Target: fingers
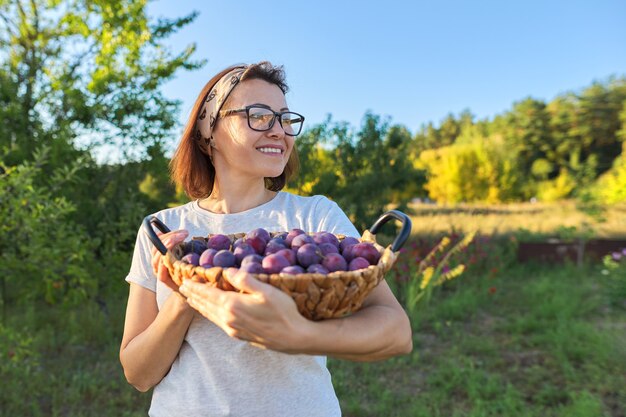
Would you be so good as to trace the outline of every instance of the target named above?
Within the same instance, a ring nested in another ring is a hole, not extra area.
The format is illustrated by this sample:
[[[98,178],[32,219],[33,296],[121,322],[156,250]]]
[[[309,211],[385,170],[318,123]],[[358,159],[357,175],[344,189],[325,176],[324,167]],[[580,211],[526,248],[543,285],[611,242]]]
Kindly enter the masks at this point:
[[[268,287],[272,288],[272,287],[254,278],[248,273],[241,270],[233,270],[229,268],[228,270],[224,271],[226,279],[230,282],[233,287],[242,292],[249,293],[264,293],[268,291]]]

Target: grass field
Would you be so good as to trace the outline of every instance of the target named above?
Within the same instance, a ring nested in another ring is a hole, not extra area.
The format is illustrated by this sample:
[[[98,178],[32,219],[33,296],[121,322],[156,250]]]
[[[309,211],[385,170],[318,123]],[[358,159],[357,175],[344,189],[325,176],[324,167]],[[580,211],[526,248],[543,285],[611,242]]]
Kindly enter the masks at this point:
[[[435,234],[440,232],[477,230],[486,235],[518,232],[524,230],[535,235],[544,236],[567,237],[562,235],[589,233],[596,237],[605,238],[626,238],[626,206],[614,206],[606,208],[596,215],[592,216],[579,209],[573,200],[554,203],[521,203],[494,205],[467,204],[445,207],[419,203],[410,205],[413,222],[413,231],[417,234]]]
[[[396,270],[386,278],[410,313],[413,327],[414,349],[412,354],[377,363],[356,363],[330,359],[329,365],[345,417],[394,416],[505,416],[626,417],[626,267],[608,273],[602,265],[558,265],[516,264],[514,255],[515,238],[480,236],[463,256],[468,268],[462,276],[438,288],[428,302],[411,307],[406,292],[415,276],[407,279],[429,239],[422,237],[443,230],[462,229],[472,222],[487,233],[489,225],[500,225],[499,231],[513,231],[513,223],[541,233],[568,225],[553,219],[568,220],[553,207],[525,214],[500,213],[504,208],[491,208],[489,212],[471,210],[432,212],[418,211],[414,219],[416,234],[406,246]],[[9,306],[0,327],[0,377],[5,384],[0,392],[0,416],[146,416],[151,394],[137,392],[125,382],[118,357],[125,307],[126,285],[120,276],[120,295],[107,300],[105,304],[88,303],[78,308],[50,307],[39,305]],[[537,216],[537,227],[529,219],[523,224],[522,218]],[[521,213],[530,210],[527,206],[519,206]],[[610,224],[619,225],[618,214]]]

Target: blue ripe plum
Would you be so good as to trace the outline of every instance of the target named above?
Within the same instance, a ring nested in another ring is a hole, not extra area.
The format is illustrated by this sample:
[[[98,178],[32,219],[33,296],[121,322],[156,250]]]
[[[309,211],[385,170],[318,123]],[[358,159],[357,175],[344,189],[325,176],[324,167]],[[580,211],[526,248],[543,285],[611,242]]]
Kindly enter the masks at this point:
[[[267,273],[272,274],[278,273],[282,270],[290,265],[288,260],[283,256],[276,254],[271,254],[263,258],[262,264],[263,268]]]
[[[242,266],[243,266],[249,263],[256,263],[261,264],[263,260],[262,256],[255,253],[255,254],[248,255],[243,258],[240,264]]]
[[[209,237],[207,246],[210,248],[218,250],[216,251],[223,250],[230,250],[231,242],[228,236],[221,234],[216,234]]]
[[[314,234],[313,237],[314,241],[319,245],[323,244],[324,243],[330,243],[337,247],[338,249],[339,245],[339,241],[335,235],[331,233],[323,231],[324,232],[319,232]]]
[[[241,266],[240,271],[243,271],[247,273],[254,274],[258,274],[265,273],[265,271],[263,267],[260,263],[250,262]]]
[[[199,258],[199,265],[203,267],[209,267],[213,266],[213,260],[214,256],[218,251],[214,249],[208,248],[210,249],[207,249],[203,252],[202,253]]]
[[[347,245],[341,253],[342,255],[346,260],[348,262],[349,262],[356,257],[352,254],[352,251],[355,245]]]
[[[341,254],[342,253],[343,253],[346,248],[347,247],[359,243],[359,240],[353,237],[348,236],[344,238],[341,242],[339,246]]]
[[[280,239],[285,243],[286,243],[285,241],[287,237],[288,233],[287,232],[283,232],[274,236],[275,239]]]
[[[367,268],[371,265],[369,263],[365,258],[359,257],[357,257],[350,261],[348,268],[349,271],[353,271],[362,269]]]
[[[233,253],[227,250],[220,250],[214,255],[213,262],[213,266],[218,266],[223,268],[234,267],[236,263],[236,259]]]
[[[286,267],[281,270],[281,273],[296,275],[305,273],[305,269],[298,265],[291,265],[287,267]]]
[[[246,234],[246,239],[260,238],[261,239],[266,243],[271,239],[271,237],[268,231],[262,228],[258,228],[251,231]]]
[[[184,248],[184,252],[187,254],[191,253],[195,253],[199,255],[207,249],[207,247],[204,242],[199,240],[193,239],[185,244]]]
[[[315,244],[315,243],[312,237],[306,234],[301,234],[294,237],[291,243],[291,248],[295,250],[297,250],[301,247],[306,244]]]
[[[326,255],[322,261],[322,265],[331,272],[340,271],[346,271],[348,268],[348,263],[340,254],[336,253],[331,253]]]
[[[339,253],[338,247],[331,243],[322,243],[318,245],[321,251],[324,256],[330,253]]]
[[[256,252],[254,248],[250,245],[246,243],[241,243],[240,245],[234,248],[233,253],[235,256],[237,265],[241,265],[243,259],[248,256],[251,255],[256,254]]]
[[[264,254],[267,255],[274,253],[276,253],[282,249],[286,249],[286,245],[284,241],[284,240],[273,238],[267,243]]]
[[[353,258],[360,257],[364,258],[372,265],[376,265],[381,255],[373,244],[368,242],[362,242],[364,243],[359,243],[353,246],[351,250],[351,254],[353,255]]]
[[[312,243],[306,243],[297,250],[297,259],[299,264],[305,268],[309,267],[310,265],[320,263],[322,259],[322,254],[319,248],[316,244]],[[304,236],[303,234],[299,236]]]
[[[289,261],[291,265],[295,265],[297,262],[297,258],[296,253],[297,252],[292,249],[285,248],[275,253],[283,256]]]
[[[197,253],[193,252],[182,257],[181,260],[192,265],[197,266],[199,265],[199,257],[200,257]]]
[[[233,250],[239,246],[243,243],[244,243],[244,238],[239,238],[234,241],[232,246]]]
[[[244,242],[253,247],[256,253],[260,255],[264,254],[267,242],[263,238],[258,236],[253,236],[255,237],[245,237]]]
[[[289,247],[293,246],[292,245],[292,242],[295,237],[299,235],[305,234],[305,232],[303,230],[299,229],[292,229],[287,235],[285,239],[286,242]]]
[[[325,275],[327,275],[329,272],[327,268],[320,264],[313,264],[308,267],[307,266],[306,272],[309,273],[317,273]]]

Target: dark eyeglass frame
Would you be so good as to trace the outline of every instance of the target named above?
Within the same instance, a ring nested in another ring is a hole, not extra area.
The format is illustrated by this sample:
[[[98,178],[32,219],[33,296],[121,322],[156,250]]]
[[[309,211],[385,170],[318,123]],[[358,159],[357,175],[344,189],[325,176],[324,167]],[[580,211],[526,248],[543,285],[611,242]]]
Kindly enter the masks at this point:
[[[245,112],[248,124],[251,130],[262,132],[267,131],[272,129],[277,118],[279,120],[279,124],[287,136],[296,136],[301,133],[305,118],[304,116],[296,112],[288,111],[277,112],[267,107],[256,104],[252,105],[249,105],[244,108],[240,109],[232,109],[224,110],[220,111],[220,116],[224,117],[239,113]],[[257,108],[266,110],[273,113],[274,117],[271,120],[268,127],[265,129],[260,129],[252,127],[250,120],[250,109],[254,109],[252,108]],[[298,132],[291,134],[287,132],[283,126],[282,121],[282,116],[285,114],[291,114],[295,115],[301,119],[300,126]]]

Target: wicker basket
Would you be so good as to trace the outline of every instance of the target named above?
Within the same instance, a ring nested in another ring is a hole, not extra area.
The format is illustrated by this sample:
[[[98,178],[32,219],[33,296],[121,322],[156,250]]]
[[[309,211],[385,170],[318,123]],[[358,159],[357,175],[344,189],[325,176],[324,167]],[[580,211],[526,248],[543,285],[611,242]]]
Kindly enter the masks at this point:
[[[380,282],[396,261],[399,250],[409,236],[411,229],[410,219],[403,213],[393,210],[382,215],[369,230],[365,231],[360,241],[373,243],[381,255],[379,263],[357,271],[339,271],[326,274],[308,273],[293,275],[284,273],[272,274],[252,274],[256,279],[269,284],[290,295],[296,303],[299,311],[304,317],[313,320],[318,320],[344,316],[358,310],[367,296]],[[235,290],[228,280],[229,271],[219,267],[206,268],[189,264],[180,260],[184,256],[183,243],[174,246],[171,250],[167,250],[153,230],[152,224],[166,234],[170,230],[154,216],[149,216],[144,219],[143,227],[152,242],[164,256],[163,261],[175,283],[180,286],[185,279],[203,282],[224,290]],[[392,218],[402,221],[402,228],[392,244],[385,249],[377,243],[375,234],[382,225]],[[245,235],[245,233],[230,235],[231,242]],[[209,237],[193,237],[206,243]],[[340,241],[345,237],[338,235]]]

